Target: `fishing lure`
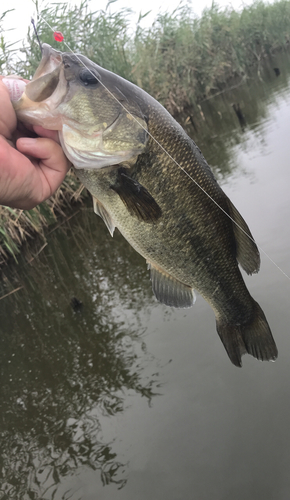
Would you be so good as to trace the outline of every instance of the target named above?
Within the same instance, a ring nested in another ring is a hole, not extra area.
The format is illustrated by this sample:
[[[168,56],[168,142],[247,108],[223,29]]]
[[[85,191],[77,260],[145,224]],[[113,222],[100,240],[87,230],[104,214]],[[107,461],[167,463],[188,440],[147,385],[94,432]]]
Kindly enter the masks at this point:
[[[55,31],[53,34],[55,40],[59,42],[61,42],[65,39],[64,38],[63,34],[59,31]]]

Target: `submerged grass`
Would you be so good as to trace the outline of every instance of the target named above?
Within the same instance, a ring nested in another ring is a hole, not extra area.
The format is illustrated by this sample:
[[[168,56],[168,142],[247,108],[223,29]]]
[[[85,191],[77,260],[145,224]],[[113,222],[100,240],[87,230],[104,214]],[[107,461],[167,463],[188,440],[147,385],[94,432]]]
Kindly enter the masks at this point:
[[[106,11],[90,12],[88,0],[84,0],[79,7],[71,7],[66,4],[52,4],[39,11],[37,27],[41,41],[63,50],[67,50],[53,39],[51,31],[46,22],[63,33],[66,41],[73,51],[80,52],[101,65],[135,83],[155,97],[175,116],[222,91],[233,81],[243,81],[254,66],[259,78],[262,62],[277,50],[288,49],[290,41],[290,0],[282,0],[269,4],[258,1],[238,12],[231,8],[221,9],[213,2],[211,9],[206,9],[200,18],[194,15],[188,4],[182,6],[173,12],[159,15],[150,28],[142,29],[142,15],[133,34],[130,25],[131,10],[122,8],[118,13],[111,12],[110,5]],[[0,264],[12,256],[16,259],[22,243],[36,233],[43,235],[45,227],[53,222],[66,206],[70,205],[75,193],[80,194],[79,183],[71,173],[54,196],[31,211],[14,210],[0,206]],[[0,72],[5,73],[17,73],[29,79],[35,71],[41,56],[32,26],[28,27],[27,41],[17,56],[12,45],[6,45],[1,22],[8,11],[0,14]]]

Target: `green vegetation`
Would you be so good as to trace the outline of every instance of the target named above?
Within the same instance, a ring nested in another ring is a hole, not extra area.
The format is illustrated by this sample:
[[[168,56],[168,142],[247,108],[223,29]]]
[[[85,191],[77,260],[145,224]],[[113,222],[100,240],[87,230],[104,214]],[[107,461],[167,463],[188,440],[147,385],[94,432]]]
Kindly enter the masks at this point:
[[[205,10],[200,19],[195,16],[188,5],[184,5],[171,14],[159,15],[150,28],[142,28],[142,15],[134,32],[130,28],[130,10],[124,8],[117,13],[111,13],[109,3],[107,11],[90,12],[88,0],[84,0],[80,6],[72,8],[66,4],[50,5],[39,12],[37,27],[41,41],[48,43],[58,49],[68,50],[64,45],[54,41],[49,25],[63,32],[66,42],[72,50],[82,53],[99,64],[135,83],[155,97],[175,116],[193,107],[202,101],[222,91],[234,81],[239,82],[246,78],[251,68],[255,68],[259,77],[262,62],[277,50],[287,50],[290,42],[290,0],[281,0],[269,5],[258,1],[240,13],[228,8],[222,11],[214,2],[210,9]],[[52,199],[29,212],[0,208],[0,263],[12,255],[15,259],[22,241],[35,232],[42,232],[42,226],[56,221],[56,215],[62,211],[62,207],[70,202],[77,185],[76,177],[71,173],[59,191]],[[11,45],[7,45],[1,27],[1,22],[8,11],[0,16],[0,71],[5,74],[15,72],[28,79],[32,76],[38,64],[41,54],[32,26],[28,27],[27,43],[17,54]]]

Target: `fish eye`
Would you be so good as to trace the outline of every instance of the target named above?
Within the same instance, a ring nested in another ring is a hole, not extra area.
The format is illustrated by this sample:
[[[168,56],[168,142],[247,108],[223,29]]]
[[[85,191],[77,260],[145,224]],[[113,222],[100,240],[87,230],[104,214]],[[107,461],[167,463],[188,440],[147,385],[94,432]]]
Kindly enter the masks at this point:
[[[80,73],[79,78],[80,76],[80,79],[86,86],[99,84],[98,83],[99,81],[99,77],[95,71],[90,71],[86,69],[83,69]]]

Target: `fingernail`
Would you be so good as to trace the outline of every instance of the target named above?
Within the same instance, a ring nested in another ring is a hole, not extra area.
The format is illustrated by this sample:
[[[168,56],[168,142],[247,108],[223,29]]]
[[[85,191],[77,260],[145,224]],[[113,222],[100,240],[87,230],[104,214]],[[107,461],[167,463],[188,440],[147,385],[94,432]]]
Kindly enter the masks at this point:
[[[21,141],[21,146],[28,147],[34,146],[37,142],[37,139],[35,138],[21,137],[23,138],[18,139],[18,141]]]

